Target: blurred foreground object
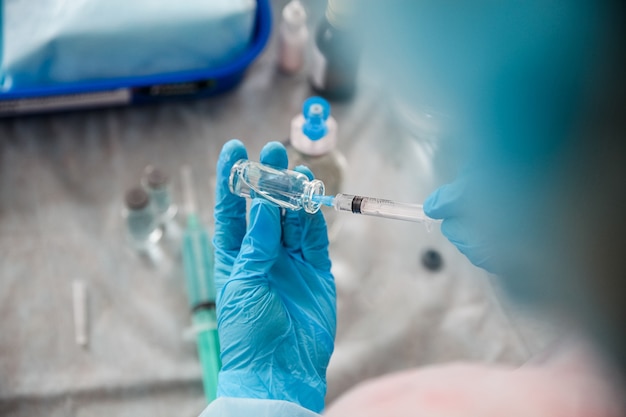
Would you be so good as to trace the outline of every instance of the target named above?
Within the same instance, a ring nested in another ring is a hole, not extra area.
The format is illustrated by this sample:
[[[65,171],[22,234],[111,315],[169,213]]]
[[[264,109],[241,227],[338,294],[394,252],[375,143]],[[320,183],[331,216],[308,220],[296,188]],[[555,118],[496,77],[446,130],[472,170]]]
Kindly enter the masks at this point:
[[[611,378],[593,356],[577,347],[563,350],[542,364],[527,364],[518,369],[505,366],[462,363],[434,366],[397,372],[359,385],[345,395],[327,409],[325,416],[334,417],[358,415],[365,417],[404,417],[418,415],[455,417],[553,417],[557,416],[580,417],[623,417],[621,406],[622,399],[608,383]]]
[[[329,0],[325,14],[316,31],[313,51],[310,81],[313,90],[325,98],[331,100],[350,100],[356,91],[360,52],[360,46],[359,39],[354,32],[354,18],[357,2],[350,0]]]
[[[626,293],[623,238],[626,233],[626,189],[623,182],[626,177],[626,85],[622,70],[626,60],[625,4],[621,2],[570,1],[476,2],[453,6],[446,2],[397,0],[384,2],[368,1],[361,2],[360,31],[372,69],[385,83],[386,87],[414,109],[427,108],[447,117],[448,146],[465,150],[465,160],[457,164],[456,178],[426,201],[426,212],[442,219],[442,231],[472,262],[497,274],[509,295],[520,303],[559,314],[586,331],[626,379]]]

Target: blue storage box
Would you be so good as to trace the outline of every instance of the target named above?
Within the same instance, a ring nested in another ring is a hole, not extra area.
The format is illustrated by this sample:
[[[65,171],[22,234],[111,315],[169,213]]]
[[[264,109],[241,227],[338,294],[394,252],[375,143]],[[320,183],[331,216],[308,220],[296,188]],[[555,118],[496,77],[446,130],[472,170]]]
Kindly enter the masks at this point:
[[[146,103],[158,101],[186,98],[206,97],[229,90],[238,84],[242,79],[246,69],[267,43],[271,29],[271,11],[269,0],[257,0],[254,27],[251,40],[246,50],[238,54],[232,60],[203,68],[137,76],[125,76],[85,81],[53,82],[34,85],[17,84],[0,93],[0,116],[10,116],[24,114],[108,106]]]

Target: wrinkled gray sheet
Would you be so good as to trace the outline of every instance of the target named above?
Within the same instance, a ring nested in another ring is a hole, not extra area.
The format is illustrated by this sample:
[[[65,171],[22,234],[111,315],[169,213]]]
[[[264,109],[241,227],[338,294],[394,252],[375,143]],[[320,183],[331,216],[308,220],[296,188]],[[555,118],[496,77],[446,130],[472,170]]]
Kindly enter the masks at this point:
[[[195,344],[183,336],[190,322],[179,257],[166,246],[162,257],[151,261],[138,256],[124,241],[124,225],[120,214],[124,190],[137,183],[143,167],[151,162],[174,177],[174,197],[180,202],[179,166],[192,165],[203,220],[210,226],[215,162],[221,145],[231,137],[244,140],[253,159],[267,140],[285,140],[290,120],[310,93],[304,74],[289,78],[275,73],[275,46],[273,41],[235,92],[208,100],[0,120],[0,415],[7,416],[195,416],[205,407]],[[397,369],[454,360],[470,360],[521,364],[548,342],[544,331],[500,296],[496,281],[469,264],[436,230],[429,233],[420,225],[345,214],[331,248],[338,291],[339,324],[336,349],[329,370],[329,402],[361,380]],[[340,127],[340,147],[350,164],[344,187],[345,191],[408,201],[422,201],[450,172],[439,171],[435,162],[445,151],[437,141],[437,129],[399,121],[394,101],[365,81],[354,103],[332,106]],[[90,345],[84,350],[74,343],[71,284],[76,278],[87,282]],[[420,264],[421,253],[430,247],[441,252],[445,264],[439,272],[428,271]],[[277,11],[285,3],[276,1]]]

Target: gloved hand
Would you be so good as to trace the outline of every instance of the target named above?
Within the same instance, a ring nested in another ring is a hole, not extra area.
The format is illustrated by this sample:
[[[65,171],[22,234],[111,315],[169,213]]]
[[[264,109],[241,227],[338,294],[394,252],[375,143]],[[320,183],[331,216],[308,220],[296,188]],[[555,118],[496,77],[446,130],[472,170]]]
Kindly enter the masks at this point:
[[[328,241],[326,225],[321,211],[311,216],[303,211],[287,211],[282,214],[280,208],[266,200],[254,199],[251,204],[248,227],[246,232],[246,200],[229,192],[228,181],[231,168],[236,161],[247,158],[246,148],[239,140],[232,140],[224,145],[218,161],[215,215],[215,277],[217,289],[217,312],[222,364],[218,382],[218,396],[283,400],[290,401],[316,412],[323,410],[326,390],[326,370],[333,349],[336,326],[336,294],[328,252]],[[263,148],[260,159],[262,163],[281,168],[287,168],[287,154],[285,148],[277,142],[270,142]],[[299,170],[312,178],[311,172],[304,168]]]
[[[493,273],[495,272],[493,262],[493,252],[489,245],[483,229],[478,226],[479,222],[474,215],[477,209],[469,197],[471,194],[466,179],[458,179],[454,182],[442,186],[437,189],[425,200],[423,208],[426,215],[435,219],[442,219],[441,230],[443,235],[453,244],[475,265]]]

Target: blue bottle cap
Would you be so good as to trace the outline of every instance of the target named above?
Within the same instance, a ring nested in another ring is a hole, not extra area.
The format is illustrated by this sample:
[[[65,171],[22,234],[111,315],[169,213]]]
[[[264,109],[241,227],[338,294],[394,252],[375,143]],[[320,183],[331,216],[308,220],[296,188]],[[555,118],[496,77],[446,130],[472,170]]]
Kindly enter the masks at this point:
[[[307,136],[310,139],[315,141],[323,138],[326,134],[328,130],[326,122],[330,114],[330,104],[324,99],[320,97],[314,96],[306,100],[303,105],[303,115],[305,119],[302,129],[303,134]]]

